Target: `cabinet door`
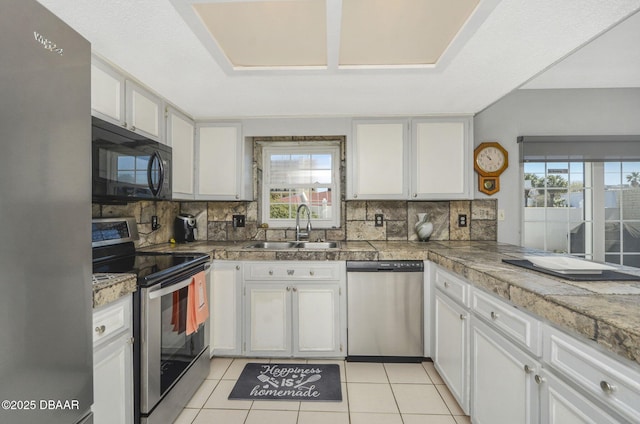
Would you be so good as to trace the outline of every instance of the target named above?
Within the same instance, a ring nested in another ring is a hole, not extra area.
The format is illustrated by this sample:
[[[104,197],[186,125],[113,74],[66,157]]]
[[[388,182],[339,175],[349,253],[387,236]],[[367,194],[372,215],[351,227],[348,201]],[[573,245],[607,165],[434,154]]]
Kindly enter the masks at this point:
[[[588,399],[546,370],[542,370],[539,376],[542,380],[541,387],[541,424],[621,424],[622,422],[615,419],[592,401]]]
[[[131,336],[125,333],[124,335],[108,344],[102,346],[94,351],[94,403],[92,407],[95,424],[108,424],[117,423],[128,424],[133,423],[133,362]]]
[[[172,108],[169,108],[167,119],[167,144],[172,147],[172,181],[173,199],[184,200],[192,200],[194,197],[194,150],[195,126],[194,122],[183,114]]]
[[[293,355],[297,357],[322,356],[341,356],[340,329],[340,289],[338,284],[297,284],[292,288],[293,294]]]
[[[91,69],[91,101],[92,115],[115,124],[124,126],[125,122],[124,110],[125,102],[125,84],[124,77],[104,62],[93,55]]]
[[[291,285],[276,283],[256,282],[258,283],[246,283],[245,308],[248,313],[248,319],[246,325],[246,354],[250,356],[287,356],[291,351]]]
[[[409,153],[408,134],[408,120],[386,120],[384,121],[355,121],[353,125],[352,138],[350,145],[350,161],[348,187],[348,197],[352,199],[406,199],[408,195],[409,176],[408,157]]]
[[[252,182],[251,150],[247,142],[243,141],[242,133],[240,124],[213,124],[207,123],[197,125],[196,148],[197,165],[196,192],[196,198],[205,200],[252,200],[253,195]]]
[[[212,267],[211,276],[212,280],[210,294],[210,305],[212,305],[211,324],[211,356],[218,355],[241,355],[241,321],[241,264],[234,262],[225,262],[215,261]]]
[[[416,120],[412,121],[412,155],[411,198],[416,199],[471,199],[472,187],[471,145],[472,123],[471,118],[439,118],[435,119]]]
[[[128,129],[158,141],[164,141],[162,131],[164,125],[163,121],[164,115],[163,104],[162,99],[145,89],[131,81],[127,80],[125,85],[126,91],[126,121]]]
[[[434,303],[434,353],[433,358],[435,367],[466,414],[469,410],[469,378],[468,353],[469,312],[454,302],[436,289]]]
[[[539,415],[539,390],[534,378],[534,373],[540,369],[539,363],[502,336],[473,316],[471,328],[471,407],[471,419],[474,424],[510,424],[514,423],[531,424],[538,423]]]

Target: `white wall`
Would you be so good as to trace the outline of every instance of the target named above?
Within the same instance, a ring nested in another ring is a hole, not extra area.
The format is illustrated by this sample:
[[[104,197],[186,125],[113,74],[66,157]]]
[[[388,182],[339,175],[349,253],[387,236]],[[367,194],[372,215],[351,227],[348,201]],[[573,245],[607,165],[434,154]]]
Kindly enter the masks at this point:
[[[509,168],[501,175],[501,192],[491,197],[498,198],[498,209],[505,210],[505,221],[498,221],[498,241],[521,245],[522,208],[519,153],[516,137],[523,135],[563,135],[640,134],[640,88],[628,89],[576,89],[554,90],[518,90],[508,95],[478,114],[474,119],[474,142],[475,146],[485,141],[499,141],[509,153]],[[480,199],[488,197],[476,190],[475,198]]]

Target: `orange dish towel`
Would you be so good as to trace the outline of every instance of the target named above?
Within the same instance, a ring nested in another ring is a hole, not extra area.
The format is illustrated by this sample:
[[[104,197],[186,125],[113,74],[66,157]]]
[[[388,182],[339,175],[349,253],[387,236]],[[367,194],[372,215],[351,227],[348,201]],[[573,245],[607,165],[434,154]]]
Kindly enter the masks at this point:
[[[204,272],[200,272],[193,277],[192,281],[188,287],[187,318],[186,334],[188,335],[197,331],[199,326],[209,317],[209,311],[207,299],[206,282],[206,277]]]

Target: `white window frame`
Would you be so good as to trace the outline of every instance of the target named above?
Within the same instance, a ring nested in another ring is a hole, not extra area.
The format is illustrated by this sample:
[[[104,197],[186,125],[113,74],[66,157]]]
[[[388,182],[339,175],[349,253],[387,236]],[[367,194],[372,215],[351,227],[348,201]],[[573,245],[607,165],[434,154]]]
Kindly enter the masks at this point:
[[[340,141],[289,142],[271,142],[263,144],[262,157],[262,195],[260,204],[261,208],[262,223],[268,224],[269,228],[295,228],[296,219],[270,219],[270,192],[272,187],[270,183],[270,172],[269,159],[272,154],[292,154],[319,153],[332,154],[332,182],[330,186],[332,202],[332,215],[331,219],[311,218],[312,228],[323,229],[339,228],[341,220],[341,179],[340,170],[341,156]],[[303,187],[313,187],[313,185],[291,185],[290,188]],[[306,223],[306,216],[300,221]]]

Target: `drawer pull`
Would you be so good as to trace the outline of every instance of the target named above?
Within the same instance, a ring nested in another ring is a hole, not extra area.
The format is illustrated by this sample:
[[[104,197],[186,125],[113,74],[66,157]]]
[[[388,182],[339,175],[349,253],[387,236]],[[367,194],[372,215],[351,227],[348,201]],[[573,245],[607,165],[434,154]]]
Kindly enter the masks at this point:
[[[608,393],[606,394],[611,394],[616,391],[616,386],[612,385],[606,381],[605,382],[604,380],[600,382],[600,386],[603,392]]]
[[[490,314],[491,319],[496,320],[499,318],[499,314],[493,311]]]
[[[525,373],[530,374],[534,371],[534,369],[528,365],[527,366],[525,363],[524,368]]]
[[[106,331],[106,327],[105,325],[101,325],[95,328],[95,332],[100,335],[104,333]]]

